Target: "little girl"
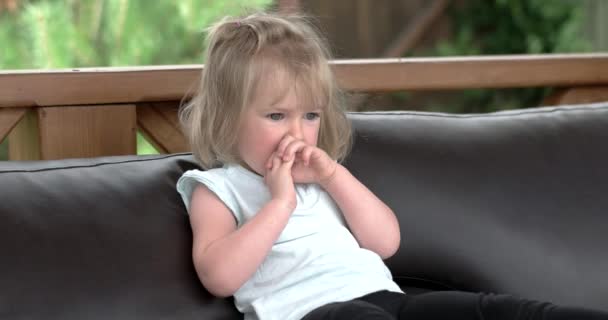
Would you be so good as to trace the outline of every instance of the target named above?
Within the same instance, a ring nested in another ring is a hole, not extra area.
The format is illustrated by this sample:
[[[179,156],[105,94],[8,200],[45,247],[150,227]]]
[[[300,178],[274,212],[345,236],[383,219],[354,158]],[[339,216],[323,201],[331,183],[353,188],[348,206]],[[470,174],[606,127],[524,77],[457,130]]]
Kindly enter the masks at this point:
[[[400,243],[400,230],[394,213],[339,163],[347,155],[351,142],[351,129],[341,105],[339,91],[328,63],[329,55],[325,43],[303,18],[258,13],[240,19],[226,18],[210,28],[207,40],[206,61],[198,93],[180,114],[195,156],[205,171],[189,170],[178,180],[177,187],[189,212],[193,235],[193,261],[200,280],[209,292],[220,297],[234,296],[236,308],[248,319],[308,320],[323,319],[608,319],[607,315],[592,311],[568,309],[502,295],[488,295],[460,292],[438,292],[414,296],[406,295],[394,281],[383,261],[395,253]]]

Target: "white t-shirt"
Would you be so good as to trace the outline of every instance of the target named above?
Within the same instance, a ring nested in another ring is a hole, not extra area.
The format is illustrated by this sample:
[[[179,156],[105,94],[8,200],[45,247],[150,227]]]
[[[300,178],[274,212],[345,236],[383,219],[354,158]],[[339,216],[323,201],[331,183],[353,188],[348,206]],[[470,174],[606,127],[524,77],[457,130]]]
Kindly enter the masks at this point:
[[[391,274],[378,254],[361,247],[348,229],[340,210],[331,197],[318,184],[295,184],[297,206],[284,229],[256,273],[234,294],[235,304],[239,311],[245,314],[245,320],[295,320],[301,318],[314,309],[328,303],[349,300],[380,290],[403,292],[393,280]],[[239,228],[246,223],[272,198],[262,177],[238,165],[228,165],[206,171],[189,170],[177,181],[177,189],[189,211],[191,196],[197,184],[201,183],[218,196],[232,212]]]

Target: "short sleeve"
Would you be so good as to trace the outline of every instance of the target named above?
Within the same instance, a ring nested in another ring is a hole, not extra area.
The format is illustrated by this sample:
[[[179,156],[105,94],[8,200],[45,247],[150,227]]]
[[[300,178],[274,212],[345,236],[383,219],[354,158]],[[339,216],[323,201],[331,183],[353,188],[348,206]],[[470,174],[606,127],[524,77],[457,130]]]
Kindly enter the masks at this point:
[[[238,217],[237,205],[232,194],[225,185],[225,177],[212,170],[207,171],[195,170],[188,170],[178,180],[176,186],[178,192],[180,195],[190,215],[190,205],[192,197],[192,194],[198,184],[202,184],[214,193],[232,212],[235,219]]]

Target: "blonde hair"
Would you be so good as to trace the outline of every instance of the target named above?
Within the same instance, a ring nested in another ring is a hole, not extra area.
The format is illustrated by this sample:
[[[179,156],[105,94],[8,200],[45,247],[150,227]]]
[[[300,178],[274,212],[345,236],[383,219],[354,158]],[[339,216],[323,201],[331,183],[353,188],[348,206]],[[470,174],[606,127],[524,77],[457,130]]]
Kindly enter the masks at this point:
[[[182,107],[179,113],[181,123],[194,155],[203,168],[208,169],[224,163],[239,162],[239,158],[235,151],[236,141],[241,114],[248,102],[253,98],[262,77],[270,72],[268,68],[276,68],[299,80],[308,94],[299,96],[310,98],[312,104],[323,108],[317,146],[327,152],[329,156],[338,161],[342,161],[348,153],[352,144],[351,127],[343,108],[344,103],[343,94],[338,88],[329,64],[330,56],[326,43],[305,18],[300,16],[265,13],[255,13],[242,18],[226,17],[209,28],[206,40],[205,62],[198,91],[189,102]]]

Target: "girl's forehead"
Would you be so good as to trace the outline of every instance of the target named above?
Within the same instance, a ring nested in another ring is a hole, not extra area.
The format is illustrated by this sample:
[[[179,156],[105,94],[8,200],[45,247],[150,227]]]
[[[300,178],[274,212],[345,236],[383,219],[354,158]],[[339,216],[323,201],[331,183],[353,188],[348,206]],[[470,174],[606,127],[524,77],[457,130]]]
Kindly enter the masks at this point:
[[[285,70],[280,69],[276,69],[270,72],[265,72],[260,75],[256,84],[254,84],[253,100],[259,105],[263,107],[267,107],[276,106],[287,101],[291,104],[295,103],[295,107],[302,109],[315,109],[325,106],[325,96],[322,86],[308,76],[299,77]],[[293,107],[291,106],[282,106],[285,107]]]

